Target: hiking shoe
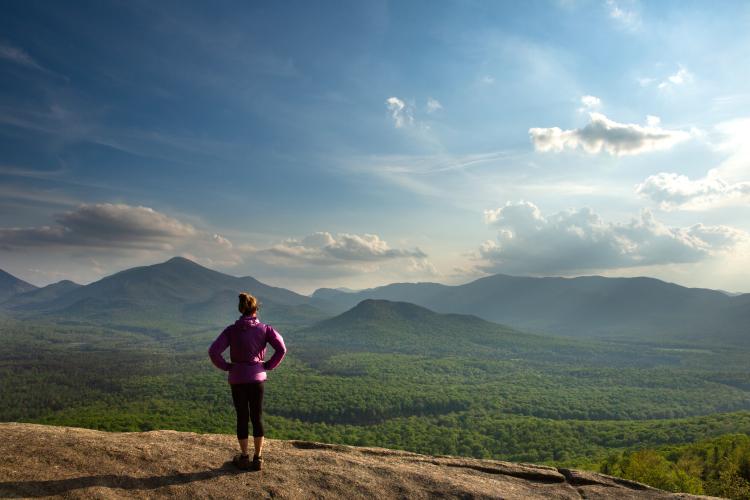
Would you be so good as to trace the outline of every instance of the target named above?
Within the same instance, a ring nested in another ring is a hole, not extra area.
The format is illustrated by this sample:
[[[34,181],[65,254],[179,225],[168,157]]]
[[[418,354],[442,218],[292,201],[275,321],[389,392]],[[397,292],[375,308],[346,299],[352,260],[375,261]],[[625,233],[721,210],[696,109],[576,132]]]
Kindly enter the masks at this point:
[[[254,456],[251,464],[250,465],[250,470],[255,471],[260,471],[262,468],[263,459],[262,457]]]
[[[242,470],[249,470],[252,464],[248,455],[237,454],[234,458],[232,462],[237,467]]]

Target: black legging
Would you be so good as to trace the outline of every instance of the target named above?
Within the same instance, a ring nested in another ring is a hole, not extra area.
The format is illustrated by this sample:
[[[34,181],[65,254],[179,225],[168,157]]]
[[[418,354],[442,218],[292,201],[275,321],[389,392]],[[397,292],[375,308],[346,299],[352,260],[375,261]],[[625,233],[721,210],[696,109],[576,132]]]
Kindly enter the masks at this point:
[[[264,432],[262,420],[262,408],[264,389],[264,382],[254,382],[256,383],[235,384],[231,384],[232,396],[237,416],[236,432],[238,439],[247,439],[249,435],[248,426],[248,420],[252,421],[253,433],[253,437],[260,437],[264,436]]]

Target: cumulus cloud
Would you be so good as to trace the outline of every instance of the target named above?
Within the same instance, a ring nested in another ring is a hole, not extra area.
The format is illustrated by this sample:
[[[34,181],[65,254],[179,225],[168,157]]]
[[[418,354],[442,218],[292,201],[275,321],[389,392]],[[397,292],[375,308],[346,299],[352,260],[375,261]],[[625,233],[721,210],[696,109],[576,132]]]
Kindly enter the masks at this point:
[[[533,128],[529,129],[530,136],[536,150],[544,152],[552,151],[559,152],[568,149],[576,149],[580,147],[589,154],[595,154],[604,151],[612,155],[634,155],[656,150],[668,149],[676,144],[689,138],[691,134],[683,131],[663,129],[653,125],[624,124],[616,122],[597,112],[590,112],[590,122],[582,128],[567,130],[563,130],[557,127],[547,128]]]
[[[433,113],[439,110],[443,109],[443,107],[441,103],[437,100],[431,97],[430,96],[427,100],[426,109],[428,113]]]
[[[176,241],[195,236],[197,232],[194,227],[147,207],[105,203],[99,204],[80,205],[77,209],[61,214],[53,225],[24,228],[0,228],[0,245],[6,248],[18,248],[44,246],[65,246],[111,248],[126,248],[168,249]]]
[[[661,209],[666,210],[682,209],[687,210],[700,210],[718,206],[740,203],[747,203],[750,199],[750,182],[743,182],[731,183],[721,178],[713,169],[706,177],[692,180],[686,176],[675,173],[660,173],[652,175],[636,186],[636,193],[657,203]]]
[[[485,242],[478,251],[483,262],[480,266],[483,271],[540,274],[561,274],[587,271],[677,263],[697,262],[729,250],[741,242],[747,242],[750,237],[746,232],[726,226],[709,226],[698,224],[683,228],[665,226],[646,210],[628,223],[607,222],[589,208],[563,211],[545,216],[535,204],[529,202],[507,203],[504,207],[485,211],[485,223],[498,230],[497,239]]]
[[[146,263],[151,263],[177,255],[181,255],[211,267],[232,267],[242,262],[242,248],[235,248],[229,239],[217,233],[204,230],[148,207],[123,204],[102,203],[80,205],[75,209],[59,214],[51,224],[28,227],[0,228],[0,250],[5,261],[32,263],[36,266],[45,263],[52,268],[65,261],[69,278],[83,282],[100,277],[103,273]]]
[[[662,210],[704,210],[717,207],[736,205],[746,205],[750,200],[750,183],[747,179],[750,175],[750,149],[747,138],[750,133],[750,119],[743,118],[717,124],[707,136],[712,139],[709,143],[716,152],[727,156],[716,167],[708,171],[705,176],[692,179],[685,175],[672,172],[661,172],[650,176],[635,186],[636,193],[657,203]]]
[[[369,263],[408,257],[422,259],[426,258],[426,254],[419,249],[409,250],[392,248],[376,234],[365,234],[361,235],[342,233],[335,236],[328,232],[317,232],[300,239],[288,239],[262,252],[283,259],[292,263],[326,265],[335,265],[345,263]]]
[[[595,96],[589,95],[585,95],[581,97],[581,102],[584,108],[589,109],[598,108],[601,104],[601,99]]]
[[[410,106],[408,105],[402,100],[395,96],[386,99],[386,104],[389,111],[394,122],[394,126],[397,128],[401,128],[412,125],[414,122],[413,114]]]

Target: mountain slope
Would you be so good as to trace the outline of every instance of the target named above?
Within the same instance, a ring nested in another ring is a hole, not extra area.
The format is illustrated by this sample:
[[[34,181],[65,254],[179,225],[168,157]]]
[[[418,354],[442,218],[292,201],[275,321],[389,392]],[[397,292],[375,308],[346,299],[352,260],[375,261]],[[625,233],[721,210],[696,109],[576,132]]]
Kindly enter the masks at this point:
[[[57,300],[82,286],[69,280],[63,280],[58,282],[13,296],[8,300],[2,303],[2,308],[19,309],[32,309],[40,306],[45,308],[49,302]]]
[[[18,278],[0,269],[0,303],[18,294],[35,290],[37,287]]]
[[[332,356],[345,353],[400,354],[414,355],[430,358],[462,358],[465,362],[473,360],[523,360],[527,362],[562,363],[570,367],[585,364],[601,366],[644,366],[663,360],[664,355],[658,351],[637,350],[630,346],[592,340],[562,338],[527,333],[470,315],[454,314],[441,314],[410,303],[367,299],[342,314],[290,333],[287,337],[290,350],[294,350],[300,358],[314,366],[318,366]]]
[[[5,464],[0,470],[0,497],[27,497],[56,496],[68,498],[114,497],[143,498],[164,497],[197,498],[442,498],[573,499],[700,498],[691,495],[671,494],[634,482],[595,473],[526,464],[445,456],[437,457],[395,450],[334,445],[302,441],[266,440],[264,470],[260,473],[239,471],[228,462],[237,447],[233,436],[166,431],[111,433],[83,429],[3,422],[0,426],[0,453]]]
[[[10,304],[16,312],[28,312],[53,314],[58,317],[112,322],[117,323],[173,321],[179,323],[220,324],[234,319],[238,314],[236,309],[237,295],[240,291],[249,291],[260,299],[263,310],[283,321],[293,322],[297,320],[308,323],[325,315],[309,305],[310,298],[285,289],[266,285],[251,277],[235,277],[206,268],[185,258],[175,257],[163,263],[127,269],[85,286],[73,287],[47,301],[16,305]]]
[[[339,350],[440,355],[463,353],[469,354],[483,346],[510,345],[534,343],[535,338],[541,345],[543,337],[524,334],[498,324],[492,323],[473,316],[453,314],[438,314],[423,307],[404,302],[369,299],[361,302],[351,309],[335,317],[320,322],[295,333],[295,339],[310,344],[329,346],[331,351]]]
[[[313,293],[313,303],[325,307],[335,304],[331,312],[340,312],[365,299],[406,300],[439,312],[470,314],[525,330],[551,334],[584,337],[614,337],[643,339],[747,343],[749,333],[744,320],[750,313],[750,294],[731,297],[719,291],[688,288],[650,278],[606,278],[597,276],[573,278],[536,278],[493,275],[463,285],[451,286],[429,283],[402,283],[350,293],[324,289]]]

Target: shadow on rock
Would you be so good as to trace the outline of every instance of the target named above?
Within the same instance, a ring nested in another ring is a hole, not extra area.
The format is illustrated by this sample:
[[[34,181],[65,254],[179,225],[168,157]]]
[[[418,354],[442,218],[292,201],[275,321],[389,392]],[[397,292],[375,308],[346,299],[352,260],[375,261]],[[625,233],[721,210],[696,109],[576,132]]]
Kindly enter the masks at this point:
[[[243,474],[247,472],[239,470],[230,462],[226,462],[222,467],[203,471],[183,473],[178,472],[169,475],[142,477],[109,474],[103,475],[85,476],[55,480],[25,481],[16,481],[0,482],[0,498],[39,497],[54,495],[61,495],[72,490],[93,487],[103,487],[128,490],[144,490],[155,489],[166,486],[177,485],[206,480],[223,476]]]

